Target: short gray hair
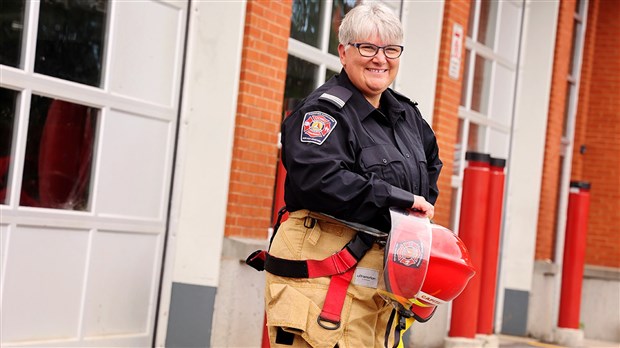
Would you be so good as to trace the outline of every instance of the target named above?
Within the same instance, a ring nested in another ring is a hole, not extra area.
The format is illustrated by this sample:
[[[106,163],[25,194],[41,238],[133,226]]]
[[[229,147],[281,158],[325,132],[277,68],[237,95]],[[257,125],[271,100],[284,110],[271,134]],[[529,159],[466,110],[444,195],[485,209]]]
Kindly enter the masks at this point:
[[[399,19],[393,11],[385,5],[375,2],[360,4],[348,12],[344,18],[339,29],[339,42],[344,45],[359,40],[363,40],[377,34],[382,41],[389,44],[401,44],[403,39],[403,32],[402,25]]]

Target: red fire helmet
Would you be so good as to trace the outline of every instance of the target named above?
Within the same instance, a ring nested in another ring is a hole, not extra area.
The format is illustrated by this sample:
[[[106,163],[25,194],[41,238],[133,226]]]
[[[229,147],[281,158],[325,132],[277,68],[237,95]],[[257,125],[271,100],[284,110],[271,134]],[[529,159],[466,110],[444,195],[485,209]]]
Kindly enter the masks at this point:
[[[432,224],[426,219],[398,212],[392,212],[392,228],[386,245],[384,279],[385,289],[380,293],[404,313],[414,316],[417,321],[424,322],[430,319],[438,305],[449,302],[458,296],[463,290],[475,273],[469,254],[463,242],[451,231],[443,226]]]

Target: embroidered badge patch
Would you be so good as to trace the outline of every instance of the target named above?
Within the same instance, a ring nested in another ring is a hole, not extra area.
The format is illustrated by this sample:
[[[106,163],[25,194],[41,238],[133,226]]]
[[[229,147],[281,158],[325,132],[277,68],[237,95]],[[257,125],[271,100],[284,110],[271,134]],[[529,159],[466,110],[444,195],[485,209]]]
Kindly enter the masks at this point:
[[[423,250],[422,244],[418,241],[410,241],[412,240],[399,243],[397,243],[395,247],[394,257],[394,261],[403,265],[409,267],[419,268],[422,262]]]
[[[314,143],[320,145],[325,141],[337,124],[337,121],[331,116],[325,113],[318,111],[313,111],[305,114],[303,124],[302,122],[301,142]]]

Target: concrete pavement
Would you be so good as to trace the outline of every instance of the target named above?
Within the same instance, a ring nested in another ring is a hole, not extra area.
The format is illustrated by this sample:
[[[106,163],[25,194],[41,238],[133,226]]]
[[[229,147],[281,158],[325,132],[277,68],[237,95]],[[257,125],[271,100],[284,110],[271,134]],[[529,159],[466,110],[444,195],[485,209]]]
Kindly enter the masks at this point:
[[[568,348],[565,346],[557,345],[548,343],[544,343],[532,338],[511,336],[505,335],[498,335],[499,343],[499,347],[506,348],[527,348],[531,347],[554,348]],[[600,341],[585,339],[583,348],[620,348],[620,343],[616,342],[610,342]]]

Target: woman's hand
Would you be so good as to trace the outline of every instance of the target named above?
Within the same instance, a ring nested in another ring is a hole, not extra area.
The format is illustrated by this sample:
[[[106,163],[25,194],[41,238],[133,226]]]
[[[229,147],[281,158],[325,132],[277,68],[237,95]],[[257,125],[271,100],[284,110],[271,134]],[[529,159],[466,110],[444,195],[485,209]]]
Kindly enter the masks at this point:
[[[414,195],[414,203],[410,209],[418,216],[424,217],[432,219],[434,215],[434,206],[428,202],[426,200],[423,196]]]

